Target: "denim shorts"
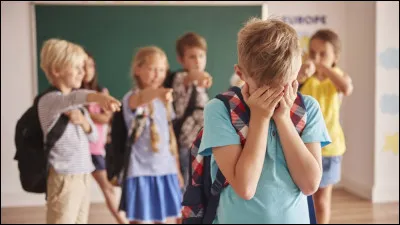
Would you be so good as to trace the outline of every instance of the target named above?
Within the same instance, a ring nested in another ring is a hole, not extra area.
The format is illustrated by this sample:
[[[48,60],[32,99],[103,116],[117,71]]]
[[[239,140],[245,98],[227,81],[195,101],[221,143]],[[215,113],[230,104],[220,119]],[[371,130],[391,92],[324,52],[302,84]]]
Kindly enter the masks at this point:
[[[95,171],[105,170],[106,168],[105,158],[101,155],[92,155],[92,161],[95,168]]]
[[[323,174],[321,179],[320,188],[322,188],[327,187],[327,186],[336,184],[340,181],[341,177],[341,168],[342,156],[334,156],[332,157],[322,157]]]

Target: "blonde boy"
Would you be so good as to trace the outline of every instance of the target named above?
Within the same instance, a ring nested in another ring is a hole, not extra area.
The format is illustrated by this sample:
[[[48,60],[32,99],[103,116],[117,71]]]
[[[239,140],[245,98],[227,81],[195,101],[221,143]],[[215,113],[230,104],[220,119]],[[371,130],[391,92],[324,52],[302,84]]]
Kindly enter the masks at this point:
[[[119,110],[120,104],[117,100],[110,96],[100,93],[84,90],[73,90],[80,87],[84,73],[83,67],[87,56],[83,49],[78,45],[65,40],[55,39],[50,39],[45,42],[42,48],[40,57],[41,63],[40,65],[48,80],[55,90],[43,95],[39,100],[38,105],[38,112],[42,130],[46,140],[46,135],[60,117],[64,114],[69,118],[69,122],[65,130],[62,135],[50,150],[49,157],[49,171],[47,185],[47,223],[51,224],[82,223],[88,223],[88,216],[90,200],[90,174],[94,169],[91,159],[89,148],[89,140],[93,141],[97,139],[97,135],[95,127],[86,109],[82,105],[91,102],[98,102],[105,110],[114,111]]]
[[[245,83],[241,91],[244,99],[244,103],[249,107],[251,114],[246,135],[246,142],[242,147],[240,138],[232,124],[230,115],[223,102],[218,99],[214,99],[207,103],[204,113],[204,130],[199,150],[199,154],[206,156],[211,155],[211,176],[214,181],[218,167],[230,184],[221,192],[216,218],[213,222],[217,224],[240,223],[274,224],[287,223],[310,223],[306,194],[311,196],[317,189],[322,175],[321,154],[321,147],[331,142],[317,101],[309,96],[303,96],[307,119],[304,131],[299,135],[291,119],[290,111],[297,94],[297,83],[296,78],[301,65],[301,50],[296,32],[293,28],[281,21],[272,19],[265,20],[257,19],[252,19],[241,29],[238,35],[238,63],[235,67],[235,72]]]

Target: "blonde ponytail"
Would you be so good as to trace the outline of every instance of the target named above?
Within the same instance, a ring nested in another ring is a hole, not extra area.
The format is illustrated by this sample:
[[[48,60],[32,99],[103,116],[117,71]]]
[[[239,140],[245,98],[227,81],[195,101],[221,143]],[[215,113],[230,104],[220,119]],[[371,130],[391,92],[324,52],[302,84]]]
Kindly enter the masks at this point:
[[[167,113],[167,117],[169,129],[169,137],[170,139],[169,144],[170,150],[172,154],[172,155],[177,156],[178,154],[178,149],[177,142],[174,130],[172,124],[172,111],[171,104],[165,103],[165,105]]]
[[[151,145],[154,153],[155,152],[159,152],[159,150],[158,146],[160,142],[160,138],[159,133],[157,129],[156,125],[154,121],[154,107],[152,102],[148,104],[150,120],[150,135]]]

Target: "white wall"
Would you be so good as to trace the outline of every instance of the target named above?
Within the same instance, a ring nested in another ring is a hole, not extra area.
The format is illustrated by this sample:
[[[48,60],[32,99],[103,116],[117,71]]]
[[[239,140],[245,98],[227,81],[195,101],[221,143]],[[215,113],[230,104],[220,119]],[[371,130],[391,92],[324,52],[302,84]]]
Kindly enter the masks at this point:
[[[34,95],[34,66],[32,57],[34,48],[32,38],[32,29],[31,6],[29,2],[5,2],[1,1],[1,69],[1,207],[31,205],[45,205],[44,194],[32,194],[24,192],[20,185],[17,163],[13,159],[15,153],[14,136],[16,122],[23,113],[32,103]],[[97,186],[92,181],[92,201],[96,202],[103,201],[103,197]]]
[[[317,29],[328,28],[335,30],[341,38],[343,48],[339,65],[352,77],[355,89],[352,96],[344,98],[341,113],[341,121],[345,132],[347,151],[344,156],[340,186],[357,195],[377,202],[398,200],[399,186],[398,129],[399,80],[398,60],[399,20],[398,2],[310,2],[298,2],[268,1],[268,16],[285,16],[292,19],[291,22],[296,21],[294,18],[301,16],[302,18],[320,16],[325,16],[326,24],[315,22],[292,23],[293,27],[298,31],[300,38],[314,33]],[[379,55],[388,48],[397,48],[397,58],[393,59],[393,54],[384,57],[397,61],[397,68],[387,69],[381,65]],[[382,112],[381,105],[390,100],[392,107],[384,106],[389,113]],[[392,112],[397,105],[397,113]]]
[[[340,55],[339,67],[340,67],[345,71],[347,71],[348,65],[351,60],[348,60],[348,48],[347,44],[348,22],[348,10],[347,12],[348,3],[342,1],[326,2],[319,2],[305,1],[307,2],[295,1],[286,2],[280,1],[268,1],[268,12],[270,17],[277,17],[288,18],[289,23],[295,28],[299,35],[301,43],[305,51],[308,52],[308,48],[309,38],[319,29],[324,29],[328,28],[334,30],[340,37],[342,44],[342,51]],[[349,102],[347,98],[345,98],[342,105],[340,121],[343,125],[346,115],[345,110]],[[306,20],[310,18],[325,18],[323,19],[315,20]],[[303,18],[303,22],[296,21],[299,17]],[[341,182],[335,186],[342,186]],[[345,169],[342,173],[346,173]]]
[[[337,32],[343,43],[343,50],[339,64],[342,68],[346,69],[346,45],[345,38],[347,20],[346,19],[346,3],[342,1],[325,2],[319,1],[267,1],[268,9],[268,17],[288,17],[294,23],[290,23],[296,30],[300,37],[305,36],[310,37],[316,30],[326,28],[332,29]],[[300,22],[294,22],[295,18],[301,16],[306,20],[308,16],[312,18],[316,17],[325,16],[326,20],[324,25],[321,21],[298,23]]]
[[[343,127],[346,139],[347,151],[344,156],[343,163],[342,183],[345,188],[354,193],[365,198],[370,199],[373,185],[374,163],[373,159],[374,155],[375,103],[375,2],[349,2],[345,4],[347,17],[346,22],[346,46],[352,49],[347,51],[347,71],[352,78],[354,86],[354,91],[352,95],[346,99],[346,106],[343,111],[345,115]]]
[[[399,159],[398,155],[399,147],[399,56],[399,2],[377,2],[376,9],[376,98],[375,119],[376,123],[375,136],[375,179],[372,198],[374,202],[391,201],[399,201]]]

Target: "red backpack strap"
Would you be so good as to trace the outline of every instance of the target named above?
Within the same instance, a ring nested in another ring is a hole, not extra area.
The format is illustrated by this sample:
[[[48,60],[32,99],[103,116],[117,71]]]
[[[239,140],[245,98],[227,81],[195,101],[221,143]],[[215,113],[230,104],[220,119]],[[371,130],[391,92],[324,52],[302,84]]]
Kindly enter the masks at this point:
[[[217,98],[223,102],[230,113],[232,123],[236,131],[240,137],[241,143],[243,147],[246,139],[250,117],[250,111],[249,107],[245,103],[241,91],[240,87],[232,87],[228,91],[217,96]],[[304,102],[303,96],[299,91],[290,112],[291,119],[296,128],[297,131],[301,134],[305,127],[307,118],[306,109]]]
[[[191,174],[191,181],[193,186],[198,186],[203,184],[203,178],[202,180],[203,172],[203,156],[199,155],[198,152],[200,145],[203,133],[203,128],[202,128],[197,135],[195,140],[192,145],[190,149],[191,153],[190,154],[190,158],[191,166],[189,166],[189,174]]]
[[[248,130],[248,126],[250,118],[250,110],[248,106],[244,102],[240,87],[235,86],[230,88],[227,92],[217,95],[216,98],[222,101],[225,105],[230,115],[231,122],[236,131],[240,138],[241,145],[244,146]]]
[[[299,134],[301,134],[305,127],[307,119],[306,108],[304,101],[303,95],[299,92],[298,91],[297,95],[290,112],[291,119],[297,130]]]

